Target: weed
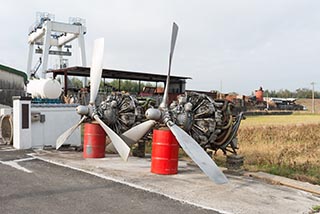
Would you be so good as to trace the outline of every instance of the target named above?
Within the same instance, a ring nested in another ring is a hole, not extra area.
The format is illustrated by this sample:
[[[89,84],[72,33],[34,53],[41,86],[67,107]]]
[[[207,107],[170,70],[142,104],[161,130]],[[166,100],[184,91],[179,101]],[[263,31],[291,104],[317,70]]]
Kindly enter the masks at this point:
[[[315,205],[317,206],[313,206],[311,211],[310,214],[313,214],[320,213],[320,205]]]
[[[299,180],[306,181],[316,184],[320,184],[320,162],[318,156],[320,153],[320,143],[318,139],[320,139],[320,119],[319,115],[290,115],[288,116],[268,116],[248,117],[240,127],[238,134],[239,149],[239,153],[245,156],[244,166],[247,170],[254,171],[260,170],[266,172]]]

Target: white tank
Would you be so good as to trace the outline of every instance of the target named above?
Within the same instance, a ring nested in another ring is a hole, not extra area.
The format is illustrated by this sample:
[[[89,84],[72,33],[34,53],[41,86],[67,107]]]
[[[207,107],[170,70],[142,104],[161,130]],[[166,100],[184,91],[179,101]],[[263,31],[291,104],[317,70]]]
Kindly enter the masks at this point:
[[[49,78],[47,79],[37,79],[29,80],[29,82],[27,86],[27,92],[31,94],[32,96],[32,98],[38,98],[57,99],[61,95],[62,89],[61,85],[58,81],[54,79]]]

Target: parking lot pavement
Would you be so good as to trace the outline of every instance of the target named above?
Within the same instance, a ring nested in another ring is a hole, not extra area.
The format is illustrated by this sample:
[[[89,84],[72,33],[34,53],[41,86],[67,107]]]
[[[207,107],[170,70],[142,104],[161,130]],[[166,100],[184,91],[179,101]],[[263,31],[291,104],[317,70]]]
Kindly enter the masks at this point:
[[[229,183],[224,185],[217,185],[212,182],[193,164],[189,164],[185,161],[179,161],[179,174],[166,176],[150,173],[150,158],[140,158],[130,157],[128,162],[124,162],[116,155],[109,155],[105,158],[95,159],[84,159],[81,153],[72,151],[38,150],[18,151],[0,146],[0,213],[112,213],[238,213],[309,213],[312,207],[320,204],[320,196],[285,186],[269,184],[261,180],[244,176],[232,176],[228,175]]]
[[[86,173],[46,162],[32,157],[28,155],[32,150],[14,150],[0,146],[0,214],[17,214],[32,213],[36,214],[77,213],[91,214],[102,213],[113,214],[134,213],[132,214],[166,213],[170,214],[183,213],[217,214],[218,212],[207,210],[194,206],[170,199],[162,195],[134,188],[123,184],[108,180]]]
[[[320,205],[320,196],[316,194],[312,194],[307,192],[284,186],[270,184],[262,180],[244,176],[232,176],[228,175],[229,183],[224,185],[217,185],[212,182],[193,164],[189,164],[185,161],[179,161],[179,172],[175,175],[167,175],[167,176],[150,173],[150,158],[142,158],[130,157],[128,162],[124,162],[116,155],[107,155],[106,158],[96,159],[83,159],[82,153],[76,152],[46,151],[39,151],[33,156],[39,159],[88,173],[105,179],[114,181],[140,189],[160,194],[179,201],[223,213],[235,213],[239,214],[262,213],[308,213],[313,206]]]

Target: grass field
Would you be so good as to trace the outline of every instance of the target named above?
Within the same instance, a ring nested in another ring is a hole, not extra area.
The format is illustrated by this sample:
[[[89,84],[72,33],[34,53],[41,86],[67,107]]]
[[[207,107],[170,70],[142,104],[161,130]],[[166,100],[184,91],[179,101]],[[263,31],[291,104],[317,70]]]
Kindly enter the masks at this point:
[[[247,119],[241,121],[241,128],[244,127],[254,127],[275,126],[282,126],[299,125],[320,124],[320,114],[295,114],[291,115],[277,115],[257,116],[248,116]]]
[[[238,132],[239,154],[244,155],[245,159],[245,169],[251,171],[262,171],[287,177],[320,185],[320,115],[304,114],[294,114],[283,116],[251,116],[243,120]]]

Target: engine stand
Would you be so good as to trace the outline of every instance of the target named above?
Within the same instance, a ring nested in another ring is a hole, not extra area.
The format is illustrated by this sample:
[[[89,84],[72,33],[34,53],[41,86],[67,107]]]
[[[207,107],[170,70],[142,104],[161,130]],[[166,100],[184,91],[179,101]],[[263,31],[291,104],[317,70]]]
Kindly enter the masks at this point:
[[[137,144],[137,146],[133,147],[132,151],[132,155],[136,157],[144,158],[145,156],[145,141],[143,140],[139,140]]]
[[[237,155],[231,154],[233,155],[227,155],[226,160],[226,164],[227,170],[224,172],[226,173],[234,175],[238,175],[239,176],[244,174],[243,163],[244,165],[244,157],[241,155]]]

